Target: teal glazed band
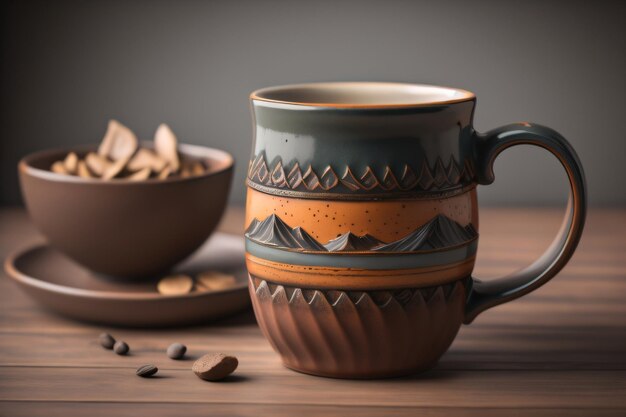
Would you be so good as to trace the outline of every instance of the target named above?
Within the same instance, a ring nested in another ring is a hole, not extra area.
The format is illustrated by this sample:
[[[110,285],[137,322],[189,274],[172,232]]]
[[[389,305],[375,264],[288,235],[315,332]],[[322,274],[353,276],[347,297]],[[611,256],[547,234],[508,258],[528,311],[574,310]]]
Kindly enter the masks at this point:
[[[408,197],[415,195],[437,196],[445,192],[458,192],[474,183],[471,124],[475,101],[472,96],[461,102],[424,107],[403,107],[376,109],[364,108],[332,108],[283,104],[258,100],[253,101],[255,120],[255,143],[250,163],[247,182],[250,187],[264,192],[308,198],[319,197],[345,199],[389,198]],[[315,176],[300,181],[308,171]]]

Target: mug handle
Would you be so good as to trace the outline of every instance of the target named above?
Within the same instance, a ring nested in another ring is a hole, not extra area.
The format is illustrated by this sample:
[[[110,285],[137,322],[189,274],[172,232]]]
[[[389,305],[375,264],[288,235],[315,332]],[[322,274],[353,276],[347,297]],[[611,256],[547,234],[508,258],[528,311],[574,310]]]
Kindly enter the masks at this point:
[[[482,312],[492,307],[515,299],[533,291],[554,277],[570,259],[580,239],[586,218],[587,194],[586,182],[582,166],[576,153],[567,140],[554,130],[540,125],[527,123],[518,123],[504,126],[482,134],[474,132],[474,156],[476,163],[477,184],[487,185],[494,181],[493,164],[496,157],[504,150],[512,146],[526,144],[538,146],[547,150],[557,157],[567,172],[571,191],[568,200],[567,211],[558,235],[544,254],[528,267],[504,277],[486,282],[472,278],[467,300],[464,323],[469,324]]]

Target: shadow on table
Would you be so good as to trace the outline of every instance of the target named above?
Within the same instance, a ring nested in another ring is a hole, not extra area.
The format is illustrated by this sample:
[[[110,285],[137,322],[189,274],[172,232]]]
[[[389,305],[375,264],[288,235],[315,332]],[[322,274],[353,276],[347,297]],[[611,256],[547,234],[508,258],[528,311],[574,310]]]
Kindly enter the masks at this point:
[[[87,326],[96,329],[111,329],[145,331],[184,331],[205,328],[218,328],[248,326],[256,326],[257,323],[251,306],[244,310],[215,320],[185,325],[177,325],[158,327],[153,327],[121,326],[75,319],[58,313],[44,307],[37,306],[33,306],[33,309],[41,309],[41,313],[50,323],[65,322],[79,326]]]
[[[475,329],[469,328],[463,331],[440,361],[436,369],[443,370],[600,370],[626,370],[626,326],[534,326],[516,325],[515,327],[497,326],[483,326]]]

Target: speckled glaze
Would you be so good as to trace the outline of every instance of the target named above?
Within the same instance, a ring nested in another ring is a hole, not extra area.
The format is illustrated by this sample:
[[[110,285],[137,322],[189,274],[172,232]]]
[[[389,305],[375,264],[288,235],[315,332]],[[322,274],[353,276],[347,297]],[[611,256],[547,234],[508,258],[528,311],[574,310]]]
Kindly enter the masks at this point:
[[[571,255],[582,232],[585,209],[585,185],[581,165],[568,143],[553,130],[528,123],[510,125],[481,136],[472,127],[476,96],[464,90],[419,85],[386,83],[321,83],[270,88],[257,91],[251,97],[255,126],[255,138],[247,176],[246,259],[255,314],[263,332],[290,368],[317,375],[354,378],[383,377],[416,372],[431,367],[450,345],[462,323],[471,321],[481,310],[527,293],[555,275]],[[519,142],[540,145],[555,154],[566,168],[572,185],[572,204],[562,232],[551,252],[520,275],[487,284],[471,278],[478,242],[477,185],[493,182],[492,161],[500,151]]]

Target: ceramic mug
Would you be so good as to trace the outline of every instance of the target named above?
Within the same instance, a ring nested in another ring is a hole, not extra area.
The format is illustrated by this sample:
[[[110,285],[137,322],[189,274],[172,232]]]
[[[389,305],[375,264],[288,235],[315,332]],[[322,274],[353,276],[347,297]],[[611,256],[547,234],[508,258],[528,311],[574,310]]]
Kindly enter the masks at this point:
[[[480,312],[528,293],[550,280],[570,259],[582,234],[586,210],[586,188],[582,165],[569,143],[553,129],[530,123],[511,124],[485,133],[477,133],[472,126],[476,97],[471,92],[452,88],[396,83],[357,83],[307,84],[265,88],[251,94],[256,136],[247,176],[246,261],[250,277],[249,287],[257,320],[263,332],[289,369],[329,377],[366,378],[397,376],[431,368],[452,343],[462,323],[469,324]],[[547,252],[528,268],[498,280],[483,282],[471,276],[478,244],[478,216],[476,186],[493,183],[493,161],[502,150],[518,144],[532,144],[546,149],[558,158],[568,174],[571,192],[563,227]]]

